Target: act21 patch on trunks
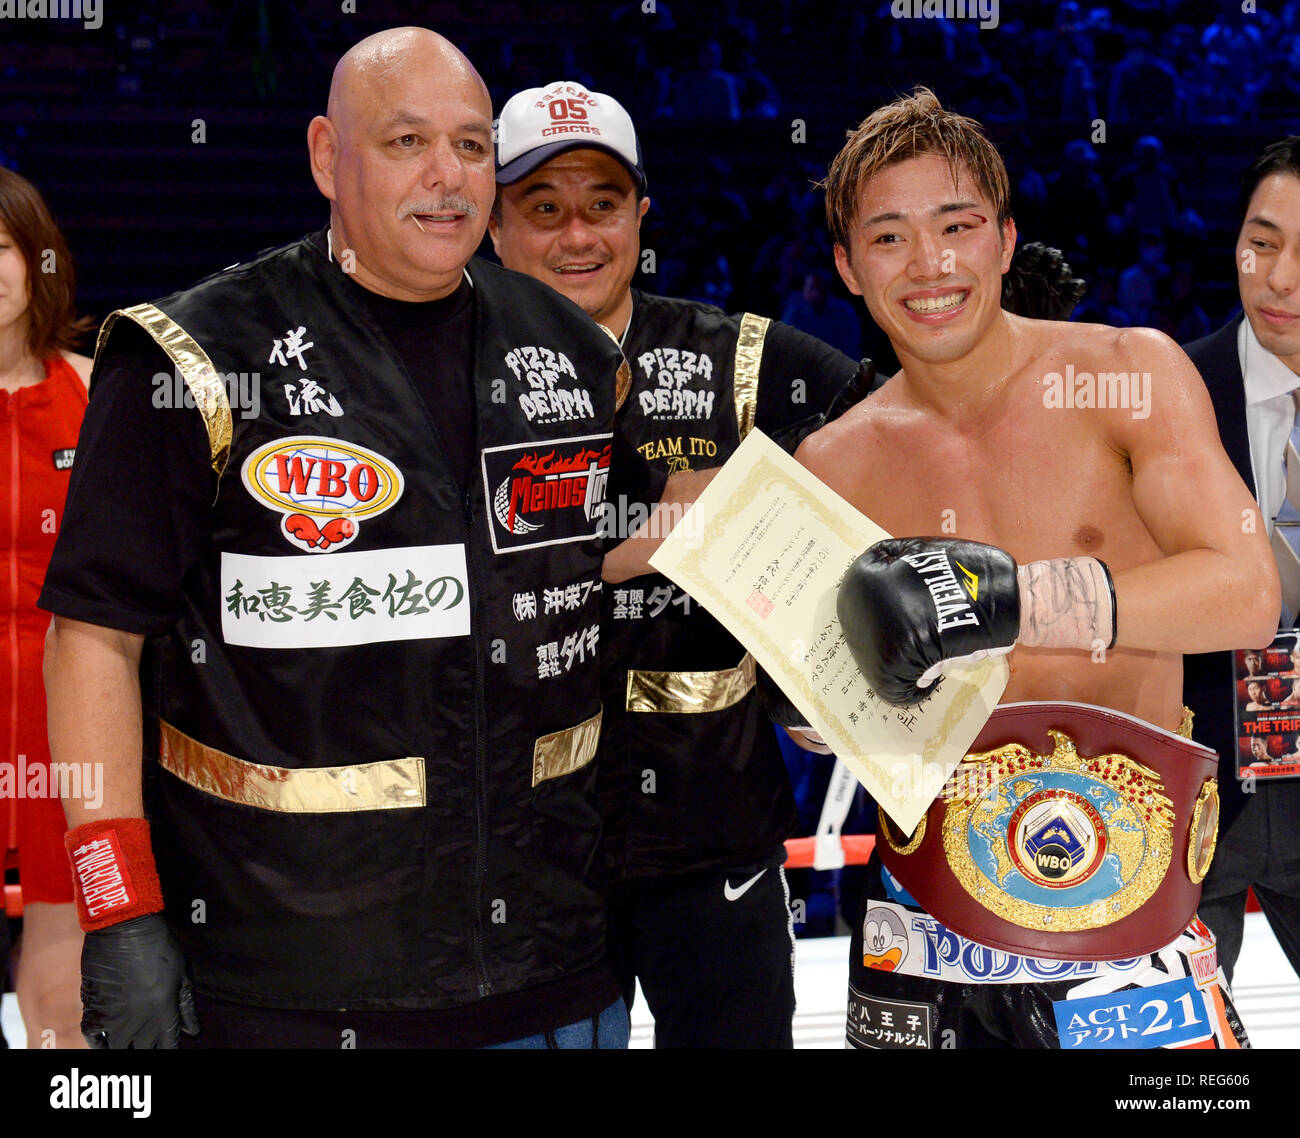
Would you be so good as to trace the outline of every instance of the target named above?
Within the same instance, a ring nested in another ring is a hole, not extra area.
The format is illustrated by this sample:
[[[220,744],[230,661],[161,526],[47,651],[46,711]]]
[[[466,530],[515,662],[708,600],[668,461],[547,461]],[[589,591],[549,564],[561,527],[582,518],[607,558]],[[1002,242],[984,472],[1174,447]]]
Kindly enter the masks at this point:
[[[1191,975],[1173,982],[1103,994],[1085,998],[1053,1002],[1061,1050],[1163,1048],[1201,1041],[1212,1037],[1212,1028],[1204,997]]]
[[[612,450],[611,433],[484,448],[481,456],[485,493],[492,520],[490,531],[493,549],[497,554],[596,538],[603,520]]]

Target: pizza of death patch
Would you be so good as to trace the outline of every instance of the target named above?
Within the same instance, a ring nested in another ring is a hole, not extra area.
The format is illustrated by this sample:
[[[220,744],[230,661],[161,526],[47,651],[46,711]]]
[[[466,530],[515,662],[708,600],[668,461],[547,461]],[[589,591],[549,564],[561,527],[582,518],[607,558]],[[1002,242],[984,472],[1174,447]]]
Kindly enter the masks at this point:
[[[612,449],[612,434],[603,434],[485,448],[481,455],[486,501],[492,517],[490,530],[493,549],[498,554],[598,537],[603,518]]]

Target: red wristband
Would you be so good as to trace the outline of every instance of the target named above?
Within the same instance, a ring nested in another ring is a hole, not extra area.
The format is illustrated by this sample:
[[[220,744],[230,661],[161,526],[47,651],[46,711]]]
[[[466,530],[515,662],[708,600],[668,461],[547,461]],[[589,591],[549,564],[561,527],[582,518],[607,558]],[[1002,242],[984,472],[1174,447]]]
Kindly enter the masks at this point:
[[[64,839],[72,864],[75,898],[82,930],[90,932],[140,916],[162,911],[164,905],[151,845],[148,822],[141,818],[127,817],[89,823],[68,832]]]

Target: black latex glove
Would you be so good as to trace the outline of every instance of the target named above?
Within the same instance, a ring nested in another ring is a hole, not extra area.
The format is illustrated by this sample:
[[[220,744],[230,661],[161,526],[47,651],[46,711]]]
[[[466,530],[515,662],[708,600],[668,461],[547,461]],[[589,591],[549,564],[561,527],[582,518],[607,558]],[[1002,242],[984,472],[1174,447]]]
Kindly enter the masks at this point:
[[[178,1048],[180,1030],[195,1036],[199,1028],[184,955],[161,914],[150,914],[85,934],[82,956],[82,1033],[90,1049]]]

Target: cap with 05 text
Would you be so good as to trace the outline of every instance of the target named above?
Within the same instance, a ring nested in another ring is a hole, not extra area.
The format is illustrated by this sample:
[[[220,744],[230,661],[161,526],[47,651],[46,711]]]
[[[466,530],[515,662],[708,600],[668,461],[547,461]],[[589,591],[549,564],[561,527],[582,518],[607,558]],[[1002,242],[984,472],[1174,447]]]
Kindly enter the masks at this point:
[[[639,142],[631,119],[625,109],[611,96],[591,91],[577,82],[561,81],[545,87],[527,89],[512,96],[503,108],[496,124],[497,183],[505,185],[516,182],[561,153],[582,147],[603,150],[621,161],[632,174],[642,194],[647,186]]]

